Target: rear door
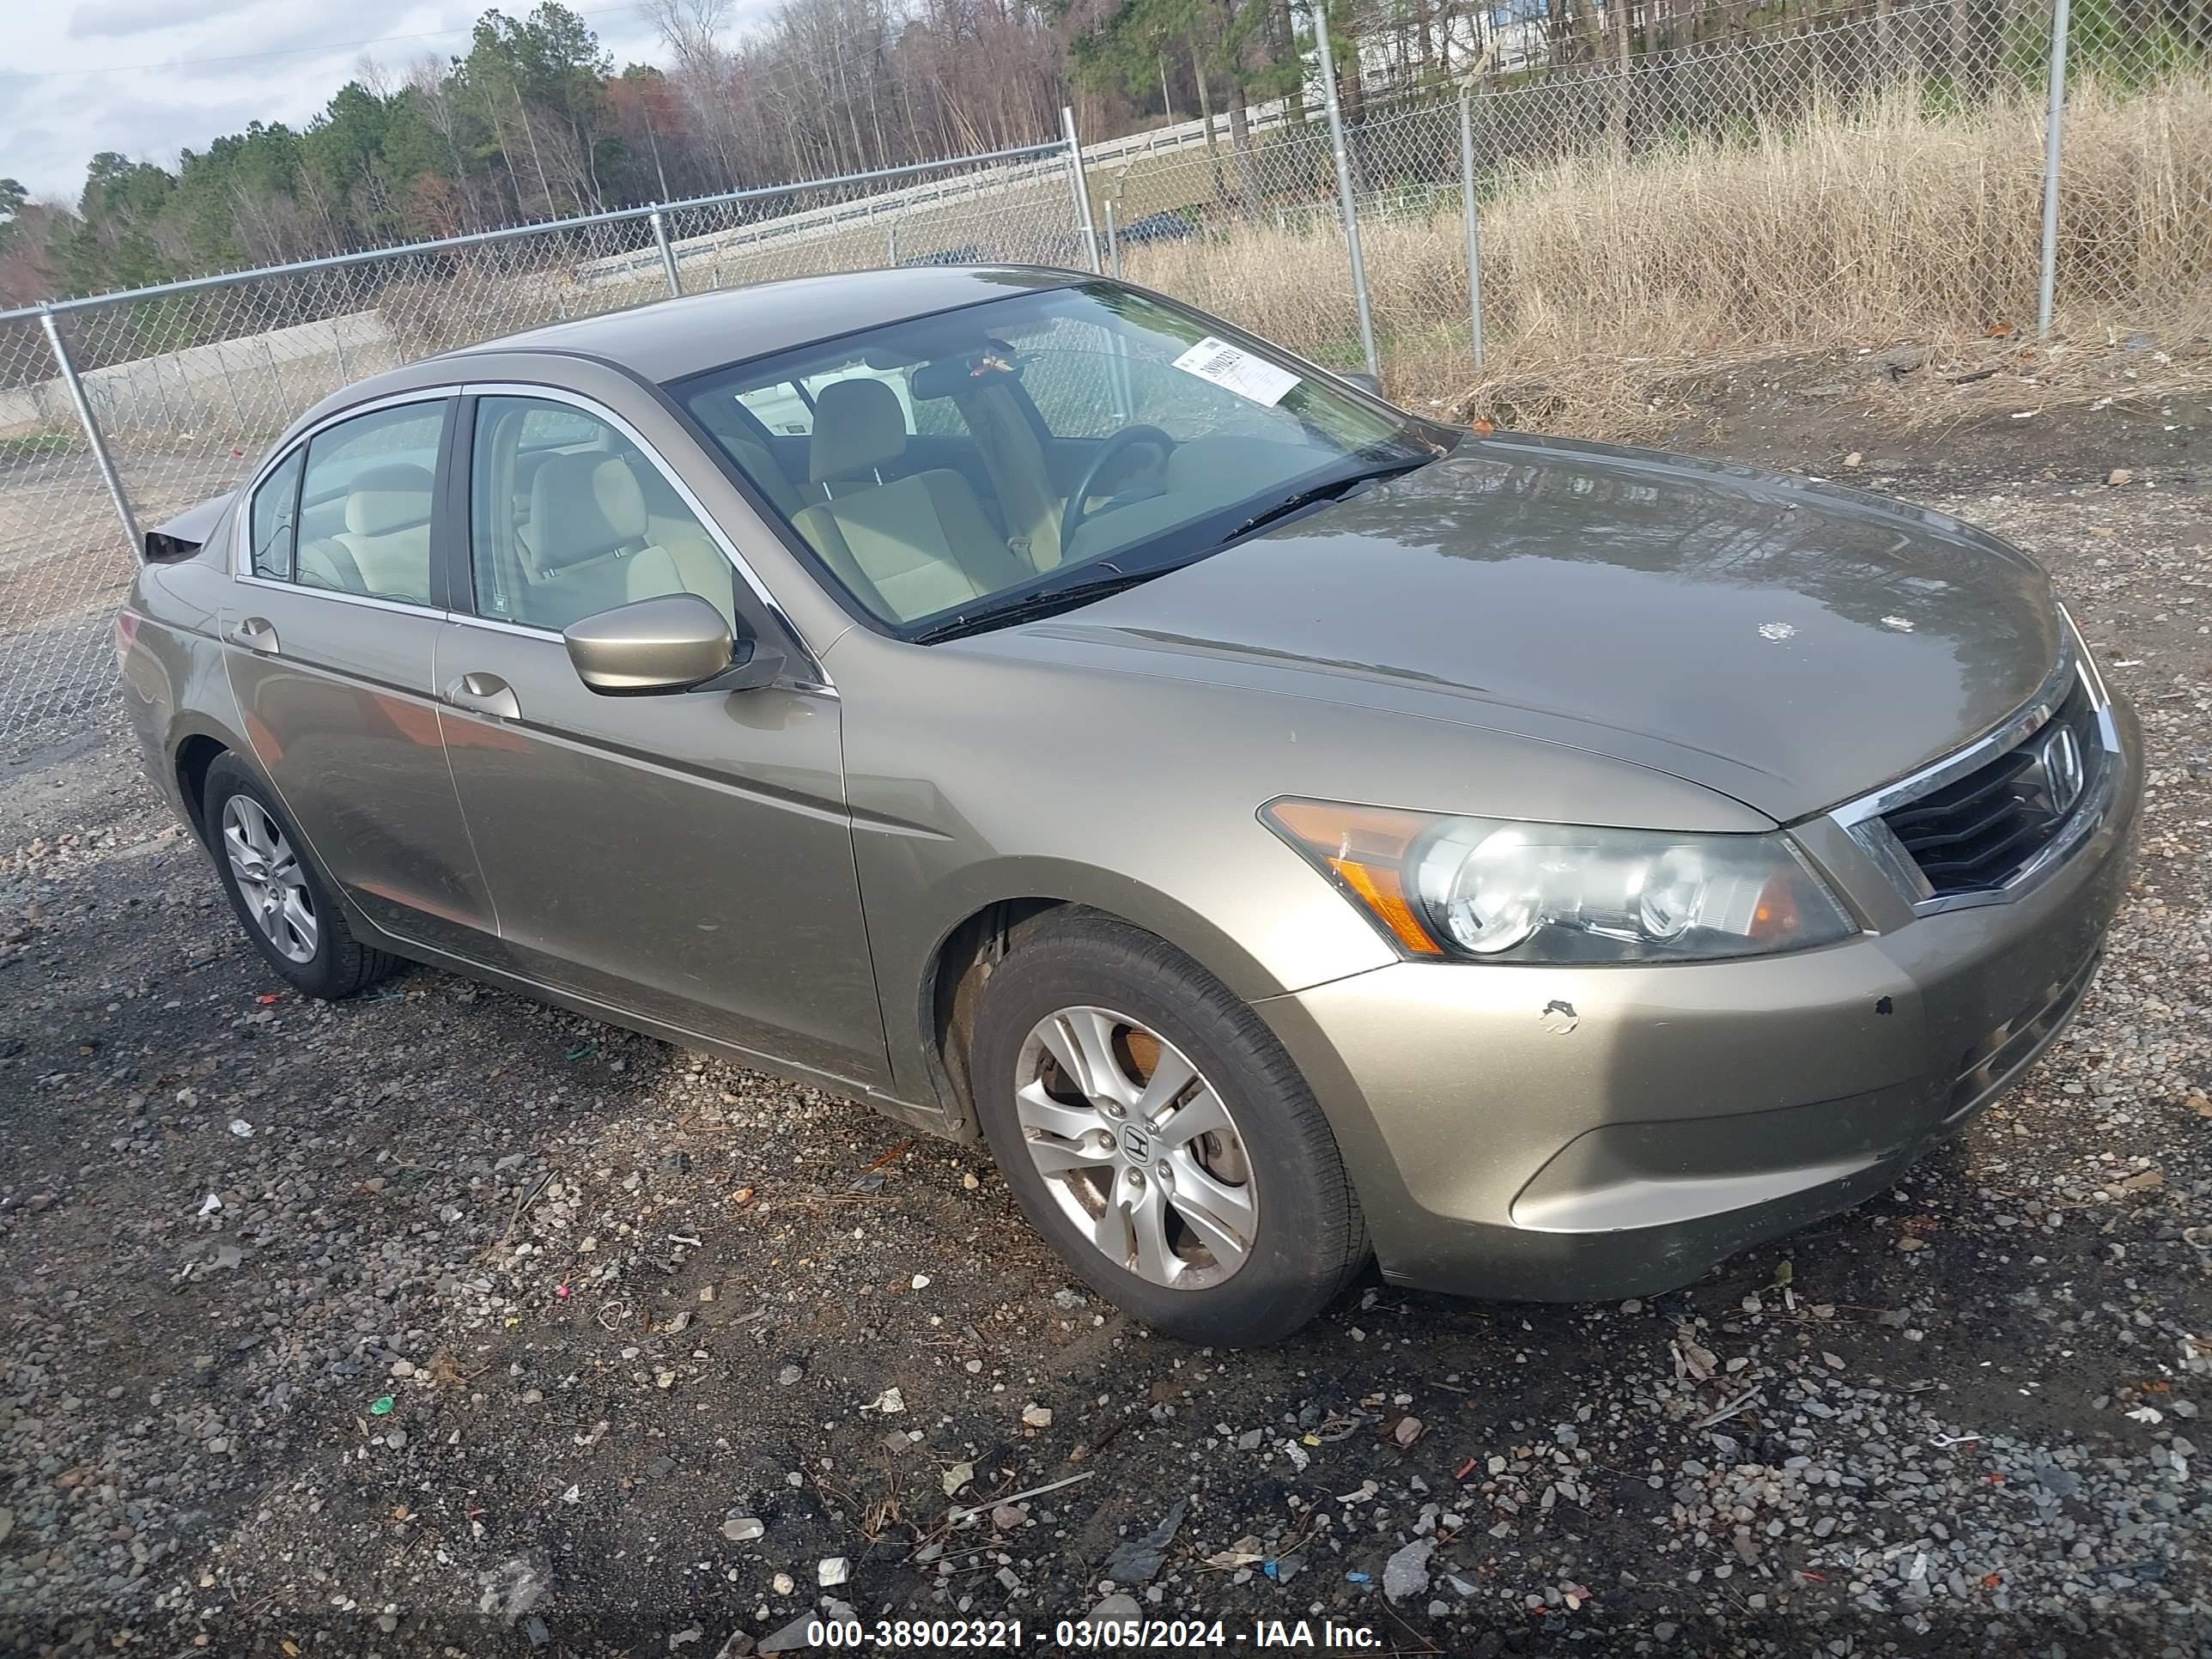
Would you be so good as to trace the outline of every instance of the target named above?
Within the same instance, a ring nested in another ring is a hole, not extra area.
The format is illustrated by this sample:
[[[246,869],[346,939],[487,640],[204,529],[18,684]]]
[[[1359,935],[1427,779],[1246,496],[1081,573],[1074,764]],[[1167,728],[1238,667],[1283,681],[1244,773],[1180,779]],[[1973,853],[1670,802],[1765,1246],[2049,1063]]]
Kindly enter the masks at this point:
[[[254,759],[275,787],[318,860],[374,923],[400,938],[481,958],[494,955],[489,900],[464,825],[440,737],[432,669],[445,606],[433,574],[437,471],[456,397],[450,392],[416,393],[325,424],[278,461],[257,484],[240,520],[242,541],[221,627],[226,660]]]
[[[834,690],[801,673],[777,686],[742,692],[609,697],[586,690],[568,659],[560,629],[596,611],[679,590],[696,592],[762,631],[776,626],[719,529],[634,429],[607,409],[549,388],[483,389],[467,412],[469,581],[437,646],[441,714],[453,779],[501,919],[503,945],[534,978],[619,1009],[864,1085],[889,1080],[842,787],[839,704]]]

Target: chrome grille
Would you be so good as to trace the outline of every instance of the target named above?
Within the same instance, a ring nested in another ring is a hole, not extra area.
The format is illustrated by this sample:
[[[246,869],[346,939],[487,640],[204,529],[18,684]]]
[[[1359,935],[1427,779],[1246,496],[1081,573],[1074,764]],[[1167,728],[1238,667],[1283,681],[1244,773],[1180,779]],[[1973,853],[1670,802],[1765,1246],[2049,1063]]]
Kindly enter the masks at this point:
[[[2055,716],[2021,742],[1968,774],[1881,815],[1883,823],[1938,898],[2001,889],[2048,844],[2091,792],[2106,758],[2088,689],[2078,682]]]

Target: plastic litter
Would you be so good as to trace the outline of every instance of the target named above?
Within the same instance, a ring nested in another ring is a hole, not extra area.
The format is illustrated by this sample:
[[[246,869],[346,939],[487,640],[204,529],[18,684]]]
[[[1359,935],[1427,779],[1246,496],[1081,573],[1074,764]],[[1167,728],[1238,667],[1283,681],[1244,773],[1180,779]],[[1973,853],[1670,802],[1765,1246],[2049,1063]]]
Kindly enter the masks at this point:
[[[1150,1534],[1121,1541],[1109,1557],[1099,1575],[1123,1586],[1149,1583],[1158,1573],[1184,1520],[1188,1505],[1188,1498],[1177,1498]]]

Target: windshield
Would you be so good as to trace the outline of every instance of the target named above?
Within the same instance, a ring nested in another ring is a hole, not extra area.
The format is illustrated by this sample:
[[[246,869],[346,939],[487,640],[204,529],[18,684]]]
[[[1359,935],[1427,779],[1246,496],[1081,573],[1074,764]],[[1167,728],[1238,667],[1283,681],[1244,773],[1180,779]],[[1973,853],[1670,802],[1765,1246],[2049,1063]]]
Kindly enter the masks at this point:
[[[812,550],[828,574],[895,634],[924,638],[1001,615],[1030,614],[1061,592],[1097,592],[1204,556],[1302,495],[1430,459],[1449,443],[1449,433],[1370,402],[1217,322],[1107,282],[1023,294],[872,330],[701,375],[673,388],[692,416]]]

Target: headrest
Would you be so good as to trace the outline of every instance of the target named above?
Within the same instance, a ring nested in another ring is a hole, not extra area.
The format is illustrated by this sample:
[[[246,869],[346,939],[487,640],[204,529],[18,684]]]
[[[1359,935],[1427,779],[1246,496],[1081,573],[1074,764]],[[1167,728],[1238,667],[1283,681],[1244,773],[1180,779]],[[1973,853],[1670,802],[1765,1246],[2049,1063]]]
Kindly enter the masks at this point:
[[[562,567],[609,554],[624,544],[643,541],[649,527],[646,506],[635,476],[626,459],[597,452],[549,454],[532,480],[531,543],[540,570]]]
[[[344,507],[344,525],[349,532],[364,536],[380,536],[426,524],[430,517],[434,479],[430,470],[411,463],[389,463],[364,471],[352,482]]]
[[[558,452],[540,449],[519,451],[514,457],[514,487],[518,494],[528,498],[537,473],[550,456]]]
[[[858,378],[831,382],[817,395],[809,459],[811,481],[816,483],[867,473],[902,456],[908,441],[904,410],[891,387],[882,380]]]

